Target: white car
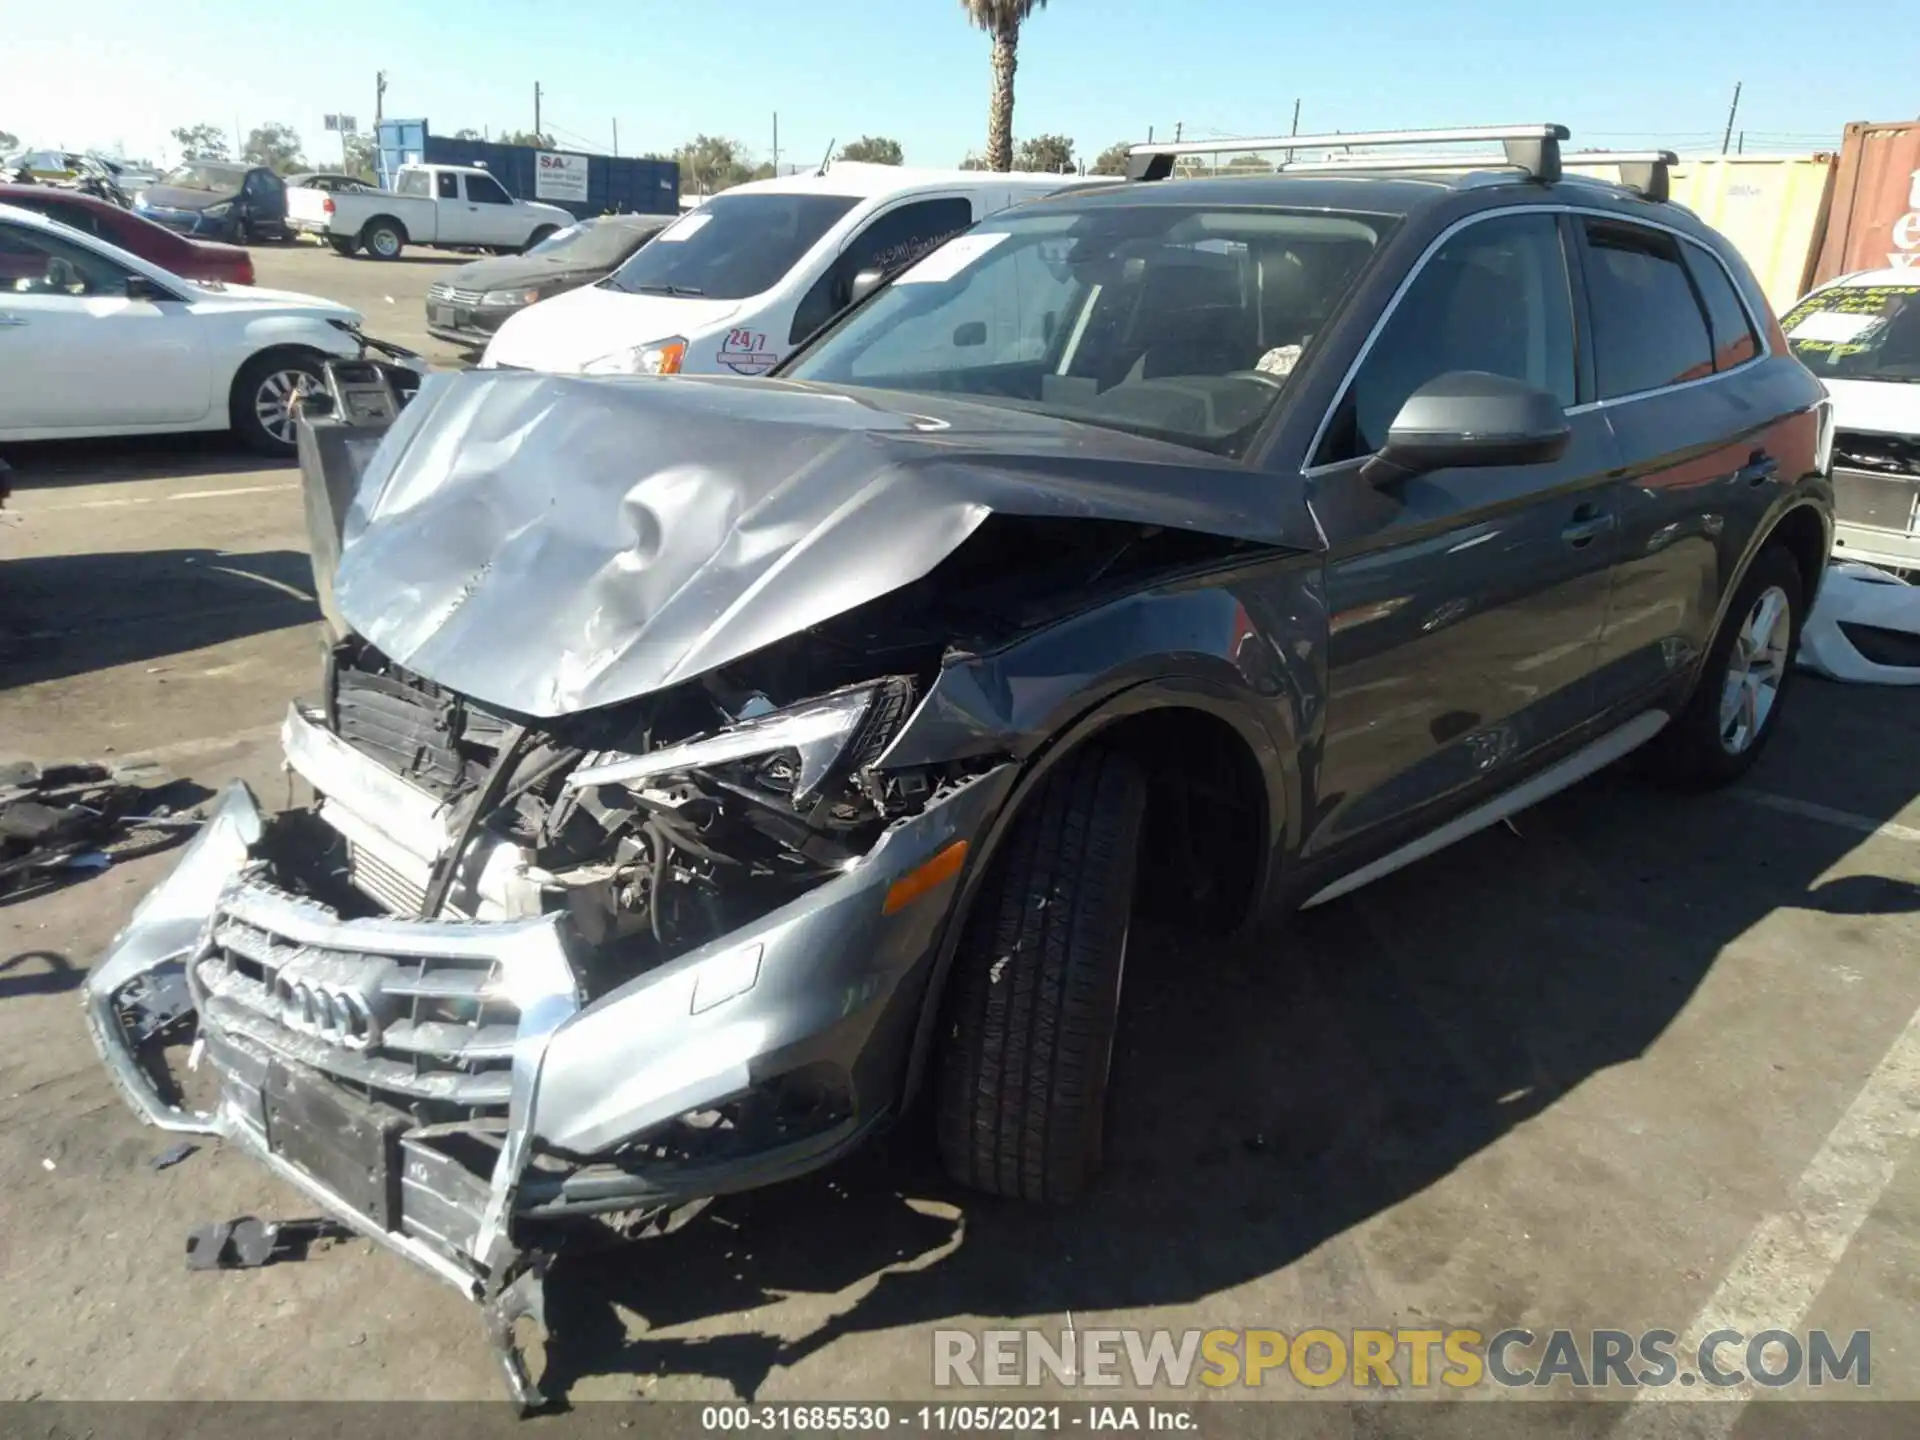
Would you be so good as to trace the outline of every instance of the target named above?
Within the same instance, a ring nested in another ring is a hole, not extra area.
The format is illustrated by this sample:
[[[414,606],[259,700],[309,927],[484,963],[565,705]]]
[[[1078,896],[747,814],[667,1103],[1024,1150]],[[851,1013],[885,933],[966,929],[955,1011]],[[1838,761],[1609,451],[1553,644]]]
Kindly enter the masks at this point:
[[[359,357],[369,345],[420,369],[417,356],[360,335],[361,315],[346,307],[309,296],[250,287],[216,286],[189,281],[94,237],[21,208],[0,204],[0,442],[96,436],[233,429],[247,443],[269,454],[292,454],[295,443],[292,397],[316,388],[325,359]]]
[[[598,282],[531,306],[506,321],[485,352],[481,364],[560,372],[619,374],[767,374],[798,344],[880,281],[991,214],[1018,202],[1080,185],[1114,182],[1063,175],[924,170],[837,161],[816,172],[744,184],[714,196],[661,232],[613,274]]]
[[[430,164],[404,166],[396,172],[394,190],[333,190],[296,186],[287,192],[288,225],[294,232],[322,238],[342,255],[361,250],[376,260],[396,260],[407,245],[521,251],[576,223],[576,216],[559,206],[511,197],[496,178],[481,168]]]
[[[1833,481],[1835,489],[1835,557],[1908,571],[1920,570],[1920,270],[1891,269],[1848,275],[1817,289],[1797,303],[1781,321],[1792,353],[1824,383],[1833,401]]]

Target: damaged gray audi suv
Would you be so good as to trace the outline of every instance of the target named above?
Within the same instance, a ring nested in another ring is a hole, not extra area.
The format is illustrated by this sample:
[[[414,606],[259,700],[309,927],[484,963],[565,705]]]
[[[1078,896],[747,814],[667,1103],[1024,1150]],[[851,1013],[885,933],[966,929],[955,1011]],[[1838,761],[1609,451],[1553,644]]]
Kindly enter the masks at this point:
[[[1831,538],[1828,407],[1735,251],[1665,194],[1667,156],[1618,157],[1619,182],[1562,173],[1559,126],[1242,143],[1369,154],[1243,178],[1172,179],[1179,146],[1137,150],[1134,178],[1002,212],[860,295],[771,378],[566,377],[502,370],[429,376],[410,397],[381,366],[336,365],[302,421],[302,455],[329,646],[319,693],[288,710],[282,735],[296,803],[273,814],[237,783],[88,976],[86,1013],[103,1055],[137,1110],[164,1129],[221,1133],[340,1218],[482,1301],[520,1401],[541,1398],[513,1339],[552,1257],[588,1239],[665,1232],[708,1198],[804,1173],[858,1147],[924,1092],[944,1163],[966,1184],[1035,1202],[1073,1199],[1097,1174],[1130,926],[1138,916],[1223,934],[1350,891],[1637,751],[1657,774],[1698,787],[1739,776],[1775,730]],[[1498,161],[1377,155],[1409,140],[1498,142]]]

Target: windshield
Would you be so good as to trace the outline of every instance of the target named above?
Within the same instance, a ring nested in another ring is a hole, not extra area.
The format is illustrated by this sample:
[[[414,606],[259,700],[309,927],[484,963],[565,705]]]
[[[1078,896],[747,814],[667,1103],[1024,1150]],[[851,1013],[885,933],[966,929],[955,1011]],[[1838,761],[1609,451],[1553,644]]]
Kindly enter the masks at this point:
[[[1805,297],[1781,321],[1793,354],[1817,375],[1829,378],[1905,383],[1920,383],[1920,285],[1840,286]]]
[[[1153,205],[1062,210],[1049,203],[1042,213],[989,220],[921,261],[805,352],[787,373],[792,379],[970,397],[1160,438],[1225,455],[1240,455],[1285,388],[1288,376],[1391,226],[1391,219],[1371,215]]]
[[[531,248],[528,253],[571,265],[586,266],[614,266],[633,252],[652,232],[648,225],[608,220],[593,220],[560,230]]]
[[[238,167],[188,162],[168,174],[162,183],[167,186],[218,193],[237,192],[243,184],[246,171]]]
[[[625,292],[689,295],[736,300],[760,294],[778,283],[827,231],[857,203],[856,197],[797,193],[754,193],[716,196],[660,233],[600,285]]]

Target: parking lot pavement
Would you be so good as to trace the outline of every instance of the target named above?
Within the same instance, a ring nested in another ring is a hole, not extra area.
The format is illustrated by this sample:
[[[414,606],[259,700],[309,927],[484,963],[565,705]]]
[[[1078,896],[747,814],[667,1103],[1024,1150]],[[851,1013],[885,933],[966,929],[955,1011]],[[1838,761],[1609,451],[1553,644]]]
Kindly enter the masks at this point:
[[[320,296],[352,307],[364,314],[366,333],[416,350],[438,367],[462,366],[474,357],[464,350],[435,339],[426,332],[424,302],[427,289],[439,276],[479,256],[408,248],[396,262],[339,256],[322,244],[299,242],[285,245],[256,245],[251,250],[259,286]]]
[[[912,1127],[854,1164],[778,1190],[722,1201],[680,1234],[553,1273],[554,1388],[571,1398],[930,1398],[932,1329],[981,1325],[1330,1328],[1444,1325],[1676,1330],[1727,1314],[1873,1333],[1873,1394],[1920,1398],[1920,1167],[1913,1142],[1920,1102],[1920,810],[1913,776],[1920,720],[1909,695],[1801,679],[1776,744],[1738,794],[1676,799],[1616,771],[1347,899],[1297,918],[1275,939],[1206,951],[1147,936],[1131,963],[1107,1177],[1086,1204],[1057,1213],[980,1200],[942,1181]],[[257,1273],[188,1274],[183,1235],[206,1220],[310,1214],[298,1195],[216,1145],[161,1173],[148,1164],[170,1141],[133,1121],[86,1042],[74,993],[87,966],[171,857],[155,853],[0,909],[0,1394],[57,1397],[497,1397],[499,1381],[473,1308],[440,1283],[357,1241]],[[201,444],[39,447],[19,467],[18,518],[0,523],[0,747],[42,758],[147,751],[208,789],[241,776],[272,801],[285,796],[271,732],[289,696],[311,685],[317,662],[294,476]],[[324,275],[426,275],[320,254],[285,258]]]

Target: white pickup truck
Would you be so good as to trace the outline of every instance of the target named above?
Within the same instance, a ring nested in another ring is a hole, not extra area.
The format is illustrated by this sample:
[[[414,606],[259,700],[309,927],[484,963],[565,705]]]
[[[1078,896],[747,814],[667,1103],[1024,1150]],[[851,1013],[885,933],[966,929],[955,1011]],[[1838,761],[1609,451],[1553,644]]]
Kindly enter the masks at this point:
[[[475,248],[503,251],[521,251],[576,221],[572,213],[553,205],[514,199],[485,169],[440,165],[409,165],[398,170],[393,191],[326,191],[298,186],[287,190],[288,226],[296,232],[323,237],[339,254],[350,255],[363,248],[373,258],[392,261],[410,244],[438,248]]]

